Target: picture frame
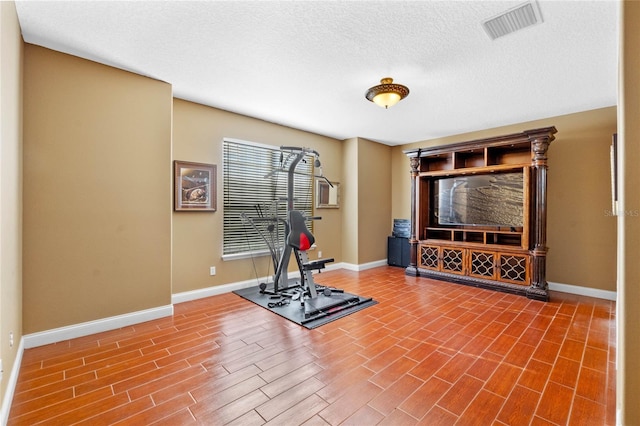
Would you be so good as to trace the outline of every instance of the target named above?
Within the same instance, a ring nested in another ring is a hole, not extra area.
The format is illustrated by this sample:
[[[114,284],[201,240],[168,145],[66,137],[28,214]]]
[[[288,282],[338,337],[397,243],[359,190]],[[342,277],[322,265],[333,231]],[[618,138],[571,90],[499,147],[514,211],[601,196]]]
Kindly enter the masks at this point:
[[[174,211],[196,211],[215,212],[217,208],[216,202],[217,196],[216,192],[217,172],[217,165],[202,163],[174,160]]]
[[[316,192],[315,197],[316,203],[315,207],[319,209],[324,208],[339,208],[340,204],[340,196],[339,192],[340,184],[339,182],[333,182],[332,181],[330,185],[328,181],[318,180],[316,182]]]

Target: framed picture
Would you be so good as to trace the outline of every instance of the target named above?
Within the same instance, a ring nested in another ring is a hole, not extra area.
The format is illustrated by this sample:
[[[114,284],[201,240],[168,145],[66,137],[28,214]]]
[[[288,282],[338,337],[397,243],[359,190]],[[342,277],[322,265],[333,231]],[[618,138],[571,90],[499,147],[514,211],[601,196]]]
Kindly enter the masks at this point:
[[[316,193],[316,208],[339,208],[339,190],[340,184],[337,182],[332,182],[330,185],[327,181],[317,180]]]
[[[174,211],[216,211],[216,165],[181,161],[174,161]]]

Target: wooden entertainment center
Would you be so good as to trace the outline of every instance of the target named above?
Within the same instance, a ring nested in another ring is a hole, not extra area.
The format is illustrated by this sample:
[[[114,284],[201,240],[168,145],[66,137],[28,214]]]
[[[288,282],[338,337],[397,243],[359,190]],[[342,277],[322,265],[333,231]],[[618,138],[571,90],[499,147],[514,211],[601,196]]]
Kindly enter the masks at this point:
[[[413,276],[423,276],[523,295],[536,300],[548,300],[548,287],[546,279],[547,150],[557,131],[554,126],[491,138],[404,151],[409,158],[411,169],[411,217],[410,260],[405,274]]]

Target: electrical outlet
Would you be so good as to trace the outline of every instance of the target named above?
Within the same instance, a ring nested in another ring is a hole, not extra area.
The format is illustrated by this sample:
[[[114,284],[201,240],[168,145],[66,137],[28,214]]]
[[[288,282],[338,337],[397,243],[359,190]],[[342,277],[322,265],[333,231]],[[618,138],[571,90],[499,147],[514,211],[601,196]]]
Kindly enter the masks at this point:
[[[210,275],[212,276],[216,275],[216,268],[217,267],[213,266],[211,267],[210,268]]]
[[[322,258],[322,251],[318,251],[318,258]]]
[[[13,332],[10,332],[9,335],[9,342],[10,348],[12,348],[14,343],[14,337]]]

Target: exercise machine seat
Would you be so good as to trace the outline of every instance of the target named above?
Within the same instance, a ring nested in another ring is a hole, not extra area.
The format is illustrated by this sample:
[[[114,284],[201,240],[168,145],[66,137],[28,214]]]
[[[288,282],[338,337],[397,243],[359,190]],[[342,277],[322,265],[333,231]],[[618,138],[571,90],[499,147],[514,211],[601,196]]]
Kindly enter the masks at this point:
[[[287,243],[290,246],[300,251],[306,251],[314,244],[315,240],[314,236],[311,233],[306,226],[304,216],[298,211],[292,209],[289,213],[289,222],[290,230]]]

